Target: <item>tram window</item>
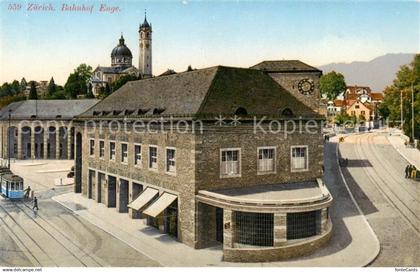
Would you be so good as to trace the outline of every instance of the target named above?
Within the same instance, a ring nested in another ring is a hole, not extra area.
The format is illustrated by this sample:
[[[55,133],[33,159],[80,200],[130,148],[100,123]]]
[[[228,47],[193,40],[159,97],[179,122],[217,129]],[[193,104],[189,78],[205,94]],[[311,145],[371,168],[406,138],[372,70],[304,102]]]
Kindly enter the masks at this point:
[[[11,190],[14,190],[15,187],[15,183],[13,181],[11,184]]]

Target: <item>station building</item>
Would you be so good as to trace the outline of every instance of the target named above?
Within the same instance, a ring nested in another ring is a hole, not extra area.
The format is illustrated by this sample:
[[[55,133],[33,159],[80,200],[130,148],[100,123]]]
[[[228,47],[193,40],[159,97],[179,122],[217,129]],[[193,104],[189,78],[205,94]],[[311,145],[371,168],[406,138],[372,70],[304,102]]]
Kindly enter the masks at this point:
[[[79,115],[98,102],[98,100],[92,99],[86,99],[84,100],[27,100],[12,103],[0,110],[0,137],[1,145],[0,156],[4,159],[10,158],[21,159],[74,159],[74,128],[72,124],[72,120],[74,116]]]
[[[241,262],[274,261],[310,253],[328,242],[332,228],[328,210],[332,202],[332,197],[322,180],[323,143],[321,122],[324,118],[316,112],[316,105],[319,101],[319,77],[322,73],[314,68],[303,71],[293,66],[311,67],[302,63],[281,61],[274,66],[282,72],[255,68],[251,69],[219,66],[129,82],[75,119],[75,191],[135,219],[141,219],[189,246],[198,249],[222,245],[224,261]],[[292,127],[310,125],[311,131]],[[306,99],[303,103],[293,92],[298,92]],[[281,77],[281,73],[286,74],[287,80]]]

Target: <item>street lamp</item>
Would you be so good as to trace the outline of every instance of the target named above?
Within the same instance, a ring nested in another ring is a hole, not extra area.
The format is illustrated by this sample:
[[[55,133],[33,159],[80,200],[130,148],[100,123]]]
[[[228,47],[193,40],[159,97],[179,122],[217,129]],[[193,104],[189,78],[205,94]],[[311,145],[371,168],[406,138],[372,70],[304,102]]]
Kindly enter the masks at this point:
[[[10,148],[11,150],[10,145],[11,141],[10,139],[10,135],[11,119],[11,115],[12,111],[13,110],[9,109],[8,122],[8,131],[7,135],[8,143],[8,167],[10,170],[10,159],[11,155]]]

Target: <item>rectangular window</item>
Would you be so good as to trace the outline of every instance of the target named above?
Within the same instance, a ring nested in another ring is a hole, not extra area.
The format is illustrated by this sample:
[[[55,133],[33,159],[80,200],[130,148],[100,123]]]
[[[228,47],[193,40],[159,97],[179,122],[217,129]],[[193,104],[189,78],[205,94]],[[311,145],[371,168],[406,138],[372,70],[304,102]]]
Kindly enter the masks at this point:
[[[308,170],[308,147],[306,146],[292,146],[291,149],[291,168],[292,172],[300,171],[304,171]]]
[[[110,142],[109,145],[109,159],[111,160],[115,160],[116,148],[115,142]]]
[[[137,166],[141,166],[141,162],[142,158],[141,153],[141,145],[135,145],[134,148],[134,165]]]
[[[153,146],[150,146],[149,149],[149,168],[157,170],[158,169],[157,158],[157,147]]]
[[[100,158],[104,158],[105,154],[105,142],[102,140],[100,140],[99,143],[99,156]]]
[[[221,149],[220,168],[220,176],[223,177],[236,177],[240,176],[240,149]]]
[[[166,151],[166,172],[171,173],[176,173],[176,161],[175,154],[176,150],[173,148],[167,148]]]
[[[89,144],[89,154],[90,156],[94,156],[95,141],[94,139],[90,139]]]
[[[121,146],[121,162],[126,163],[128,163],[128,144],[124,143],[122,143]]]
[[[258,173],[271,173],[275,172],[275,148],[273,147],[260,147],[262,148],[258,148]]]

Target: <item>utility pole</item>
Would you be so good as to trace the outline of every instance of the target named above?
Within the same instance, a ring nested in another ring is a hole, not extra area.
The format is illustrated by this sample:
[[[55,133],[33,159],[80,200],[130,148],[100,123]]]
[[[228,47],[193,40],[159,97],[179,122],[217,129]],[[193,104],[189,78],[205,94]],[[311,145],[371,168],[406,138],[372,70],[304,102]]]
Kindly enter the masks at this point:
[[[403,130],[403,121],[404,123],[403,116],[403,100],[402,89],[400,89],[400,116],[401,130]]]
[[[8,167],[10,170],[10,159],[11,153],[10,155],[11,151],[10,153],[11,148],[10,145],[11,141],[10,139],[11,135],[10,131],[11,123],[11,114],[12,110],[10,109],[9,108],[8,123],[8,130],[7,134],[8,146]],[[13,136],[14,138],[14,135]]]
[[[413,148],[414,146],[415,141],[414,134],[415,124],[414,107],[414,80],[411,84],[411,88],[412,98],[411,105],[412,103],[411,112],[412,113],[411,115],[412,121],[411,119],[412,127],[412,134]]]

